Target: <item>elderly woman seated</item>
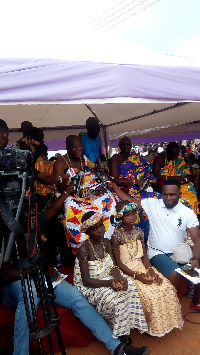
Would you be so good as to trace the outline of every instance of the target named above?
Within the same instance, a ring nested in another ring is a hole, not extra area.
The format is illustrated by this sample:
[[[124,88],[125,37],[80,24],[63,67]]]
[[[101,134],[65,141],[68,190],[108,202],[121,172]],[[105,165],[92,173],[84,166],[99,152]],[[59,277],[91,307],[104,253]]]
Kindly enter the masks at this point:
[[[78,247],[80,246],[81,242],[85,240],[86,235],[80,232],[80,225],[83,214],[88,210],[95,210],[93,211],[101,210],[106,218],[105,218],[104,222],[106,233],[105,232],[106,237],[110,238],[114,230],[112,223],[114,220],[116,202],[111,192],[107,189],[105,184],[103,186],[97,182],[97,176],[93,173],[91,171],[88,166],[88,159],[83,157],[83,147],[80,138],[74,135],[69,135],[66,140],[66,146],[67,152],[65,155],[58,158],[54,165],[53,172],[55,175],[59,176],[60,182],[57,186],[59,192],[65,191],[66,186],[66,182],[62,181],[66,178],[66,173],[69,178],[68,181],[69,184],[71,180],[75,182],[72,196],[67,196],[64,205],[64,219],[67,238],[72,248],[74,253],[76,253]]]
[[[119,143],[120,153],[116,154],[110,159],[109,164],[109,173],[113,179],[115,183],[123,189],[123,191],[133,197],[139,197],[143,198],[148,197],[154,195],[152,188],[150,188],[150,184],[157,181],[151,173],[151,165],[144,159],[131,152],[132,145],[131,140],[127,137],[123,137]]]
[[[119,143],[120,153],[114,155],[110,160],[108,165],[109,169],[109,173],[112,179],[123,191],[129,195],[134,198],[140,198],[155,197],[159,198],[159,194],[155,193],[152,188],[151,184],[156,182],[155,177],[151,173],[151,165],[144,159],[131,152],[132,145],[131,140],[127,137],[123,137]],[[137,226],[143,229],[145,236],[146,241],[148,234],[148,221],[143,221],[141,212],[136,222]]]

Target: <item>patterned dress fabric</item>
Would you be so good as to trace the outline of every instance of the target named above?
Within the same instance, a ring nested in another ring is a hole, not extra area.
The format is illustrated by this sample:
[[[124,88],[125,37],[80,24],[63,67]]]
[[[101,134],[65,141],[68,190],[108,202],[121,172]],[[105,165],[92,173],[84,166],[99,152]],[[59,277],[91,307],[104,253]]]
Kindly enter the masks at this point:
[[[55,161],[49,161],[40,156],[37,160],[35,164],[35,168],[41,172],[44,172],[49,174],[53,174],[53,165]],[[36,189],[36,193],[40,194],[41,195],[46,196],[49,194],[53,194],[55,189],[55,186],[53,185],[45,185],[41,183],[38,181],[34,181],[34,185]]]
[[[152,166],[144,159],[132,153],[131,153],[127,160],[120,164],[118,170],[119,178],[125,178],[131,180],[135,179],[136,180],[147,179],[150,184],[156,182],[155,177],[151,174]],[[151,197],[160,198],[160,194],[152,191],[145,191],[147,190],[140,191],[138,185],[134,185],[127,187],[121,187],[122,190],[129,195],[134,198],[146,198]],[[145,237],[145,241],[147,240],[149,231],[149,222],[142,219],[142,212],[140,212],[136,221],[137,227],[141,227],[144,232]]]
[[[142,307],[135,285],[131,279],[128,280],[128,291],[115,291],[109,287],[91,288],[83,286],[78,259],[76,259],[74,273],[74,284],[82,293],[89,302],[94,305],[97,310],[103,317],[108,324],[113,330],[113,337],[116,338],[119,336],[130,334],[130,329],[137,328],[142,333],[148,331],[147,325]],[[109,254],[107,254],[103,260],[88,261],[89,267],[90,277],[101,280],[107,280],[112,278],[110,272],[113,265],[113,262]]]
[[[162,169],[161,167],[160,173],[161,175],[170,176],[177,176],[186,177],[191,174],[190,169],[185,162],[185,161],[180,155],[174,160],[170,160],[168,163],[167,160],[165,165]],[[198,206],[197,193],[194,185],[191,181],[187,184],[181,184],[182,199],[183,198],[188,199],[189,203],[188,207],[192,208],[197,215],[198,211]]]
[[[132,153],[131,153],[127,159],[123,163],[119,164],[118,172],[119,178],[125,178],[131,180],[135,179],[136,180],[147,179],[149,183],[153,183],[157,181],[156,180],[155,177],[151,174],[152,166],[144,159]],[[152,192],[144,191],[140,191],[138,186],[137,185],[133,185],[129,187],[123,187],[123,191],[130,195],[130,196],[140,198],[144,198],[151,197],[155,195],[155,193],[151,191]]]
[[[182,325],[181,314],[181,309],[179,301],[177,297],[176,291],[172,284],[160,273],[154,268],[154,270],[163,280],[162,285],[151,284],[149,285],[145,284],[138,280],[134,280],[141,301],[148,326],[148,333],[152,336],[156,336],[160,337],[170,332],[173,328],[177,328],[181,329]],[[123,264],[127,266],[130,269],[142,273],[146,273],[146,269],[142,262],[143,250],[142,246],[143,234],[142,229],[136,228],[130,233],[127,233],[127,239],[133,241],[136,233],[137,235],[137,240],[134,244],[126,243],[125,237],[122,230],[120,228],[115,231],[113,236],[119,245],[120,253],[120,258]],[[112,248],[116,248],[114,244]]]
[[[75,255],[78,249],[83,241],[87,238],[86,233],[80,233],[80,226],[82,217],[88,210],[101,211],[104,215],[105,237],[109,239],[113,232],[115,228],[113,224],[116,213],[116,202],[114,197],[108,189],[102,196],[96,196],[90,192],[95,191],[95,187],[98,187],[98,184],[96,180],[96,176],[89,171],[86,171],[84,175],[82,182],[82,188],[86,189],[87,193],[86,197],[76,197],[70,196],[65,200],[64,207],[64,221],[66,232],[67,239],[69,246],[70,244]]]

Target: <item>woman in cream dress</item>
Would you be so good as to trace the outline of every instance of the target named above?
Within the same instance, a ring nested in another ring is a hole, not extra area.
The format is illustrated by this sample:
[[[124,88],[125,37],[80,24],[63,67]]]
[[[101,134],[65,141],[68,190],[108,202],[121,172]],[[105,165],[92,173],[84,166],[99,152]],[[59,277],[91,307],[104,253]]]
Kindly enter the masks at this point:
[[[114,233],[111,240],[115,262],[123,272],[125,274],[134,279],[143,308],[148,326],[148,333],[153,336],[162,336],[169,332],[174,328],[179,328],[180,330],[182,326],[181,309],[179,301],[177,297],[176,290],[170,282],[150,264],[146,252],[143,240],[143,232],[141,229],[134,226],[136,218],[136,213],[137,205],[130,203],[127,201],[122,201],[117,205],[118,213],[118,225],[121,225]]]
[[[114,265],[110,241],[104,237],[105,229],[103,223],[103,215],[90,210],[82,218],[81,232],[86,232],[89,237],[81,246],[78,250],[74,273],[74,284],[82,293],[87,300],[94,305],[97,310],[103,317],[112,329],[114,338],[130,334],[130,329],[136,328],[141,332],[145,332],[148,330],[146,321],[137,290],[133,281],[121,275],[119,268]]]

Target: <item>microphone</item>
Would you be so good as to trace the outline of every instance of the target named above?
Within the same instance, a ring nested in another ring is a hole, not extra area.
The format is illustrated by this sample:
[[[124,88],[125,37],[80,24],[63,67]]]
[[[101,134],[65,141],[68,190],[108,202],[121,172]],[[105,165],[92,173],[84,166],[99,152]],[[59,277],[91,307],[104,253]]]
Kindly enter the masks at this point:
[[[84,176],[84,171],[80,171],[78,175],[79,177],[78,183],[77,186],[77,190],[76,194],[79,195],[80,193],[80,188],[83,176]]]
[[[78,174],[77,174],[71,178],[71,182],[75,183],[74,184],[73,189],[73,195],[74,195],[78,194],[76,193],[77,191],[77,187],[78,177],[79,179]]]
[[[85,172],[81,171],[80,172],[71,178],[71,180],[74,184],[73,191],[73,195],[79,196],[80,192],[80,187],[83,175],[85,174],[83,173]]]

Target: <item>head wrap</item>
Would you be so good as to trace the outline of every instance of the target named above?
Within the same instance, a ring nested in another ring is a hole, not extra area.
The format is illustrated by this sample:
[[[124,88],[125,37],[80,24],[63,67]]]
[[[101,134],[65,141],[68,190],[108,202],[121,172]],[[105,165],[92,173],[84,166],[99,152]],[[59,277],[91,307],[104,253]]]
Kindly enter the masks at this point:
[[[115,223],[116,227],[120,227],[122,224],[122,220],[121,220],[124,214],[132,210],[135,210],[136,212],[140,209],[139,208],[137,204],[133,202],[134,203],[128,203],[125,205],[123,207],[117,214],[116,220]]]
[[[94,214],[89,218],[85,221],[84,221],[80,227],[80,231],[81,233],[85,233],[87,230],[89,228],[93,226],[99,222],[100,221],[104,219],[104,215],[102,213],[98,212],[97,212]]]

